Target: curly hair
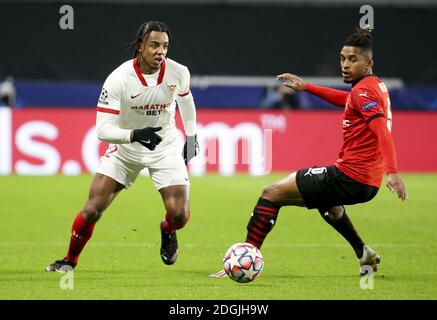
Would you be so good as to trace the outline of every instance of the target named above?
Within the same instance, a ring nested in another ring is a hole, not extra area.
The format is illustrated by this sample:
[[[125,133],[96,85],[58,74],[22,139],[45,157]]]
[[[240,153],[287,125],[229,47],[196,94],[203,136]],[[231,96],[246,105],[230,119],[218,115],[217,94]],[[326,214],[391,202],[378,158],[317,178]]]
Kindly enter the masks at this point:
[[[344,45],[345,46],[349,46],[362,48],[362,50],[366,52],[371,56],[372,56],[373,50],[373,40],[372,31],[374,31],[370,28],[363,28],[365,29],[358,28],[356,32],[351,35],[345,40]]]

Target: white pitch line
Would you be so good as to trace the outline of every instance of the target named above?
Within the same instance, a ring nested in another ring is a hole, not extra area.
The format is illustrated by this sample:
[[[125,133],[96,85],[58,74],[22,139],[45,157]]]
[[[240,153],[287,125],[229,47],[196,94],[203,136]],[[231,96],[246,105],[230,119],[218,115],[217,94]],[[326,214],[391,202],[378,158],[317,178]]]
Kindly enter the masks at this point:
[[[348,244],[319,243],[290,243],[288,244],[265,244],[264,247],[273,248],[308,248],[315,247],[313,248],[322,247],[348,247]],[[159,246],[159,242],[152,243],[148,242],[120,243],[121,242],[95,242],[93,243],[89,243],[88,246],[108,247],[142,247],[151,248]],[[8,247],[19,246],[37,246],[48,247],[67,246],[68,242],[0,242],[0,246]],[[429,244],[418,244],[408,243],[404,244],[400,243],[376,243],[371,245],[374,247],[420,247],[429,246]],[[191,243],[184,244],[179,244],[183,247],[196,248],[226,247],[226,244],[213,244]]]

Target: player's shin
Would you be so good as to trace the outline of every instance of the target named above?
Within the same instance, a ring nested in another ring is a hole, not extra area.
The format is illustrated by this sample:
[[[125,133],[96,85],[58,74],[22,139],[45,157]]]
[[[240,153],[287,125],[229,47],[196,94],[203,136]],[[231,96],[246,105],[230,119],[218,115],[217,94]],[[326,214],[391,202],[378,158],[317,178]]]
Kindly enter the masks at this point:
[[[276,221],[280,208],[281,207],[268,200],[263,198],[259,198],[249,222],[247,226],[247,232],[246,242],[250,243],[254,245],[260,249],[267,235],[272,229]]]
[[[84,220],[83,216],[82,211],[80,211],[73,222],[72,231],[69,247],[67,255],[67,259],[72,261],[76,265],[78,261],[79,256],[89,239],[91,238],[95,224],[96,223],[89,223]]]
[[[358,233],[352,223],[348,216],[344,207],[340,206],[338,207],[332,208],[328,211],[319,209],[319,212],[323,219],[329,224],[347,240],[353,248],[357,257],[360,259],[363,253],[363,248],[364,244]],[[342,211],[334,213],[335,209]]]

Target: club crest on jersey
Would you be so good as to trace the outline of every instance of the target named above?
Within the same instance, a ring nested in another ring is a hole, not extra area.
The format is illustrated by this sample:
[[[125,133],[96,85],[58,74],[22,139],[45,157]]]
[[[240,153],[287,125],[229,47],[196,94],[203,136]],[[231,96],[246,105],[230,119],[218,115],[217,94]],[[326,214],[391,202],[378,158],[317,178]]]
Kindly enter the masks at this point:
[[[172,93],[173,93],[176,88],[176,85],[169,85],[168,88],[171,94]]]
[[[371,102],[368,102],[362,106],[362,108],[365,112],[366,111],[376,106],[377,106],[377,102],[373,101],[369,101]]]

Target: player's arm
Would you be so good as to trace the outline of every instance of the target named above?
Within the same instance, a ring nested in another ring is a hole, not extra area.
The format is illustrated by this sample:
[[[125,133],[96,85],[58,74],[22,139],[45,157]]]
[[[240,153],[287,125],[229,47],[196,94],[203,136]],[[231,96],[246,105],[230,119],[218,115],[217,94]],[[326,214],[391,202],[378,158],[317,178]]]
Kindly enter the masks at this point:
[[[190,74],[188,70],[189,69],[185,69],[182,76],[181,85],[179,92],[176,99],[181,116],[186,136],[187,136],[183,151],[183,155],[186,165],[194,157],[199,153],[199,146],[197,141],[196,122],[196,110],[195,106],[194,99],[190,90]]]
[[[102,141],[105,141],[110,143],[119,144],[131,143],[131,130],[121,129],[119,126],[119,119],[121,100],[121,84],[115,70],[114,72],[109,75],[104,84],[97,104],[96,127],[98,139]]]
[[[387,174],[387,186],[391,192],[396,192],[398,196],[401,200],[407,200],[406,188],[405,184],[402,178],[398,173],[396,156],[394,142],[391,134],[387,127],[387,123],[385,117],[376,117],[368,123],[370,129],[377,137],[382,150],[385,163],[385,171]]]
[[[277,80],[283,81],[284,85],[293,89],[296,91],[302,91],[304,90],[321,98],[331,104],[344,108],[346,104],[347,97],[349,93],[348,91],[339,90],[321,86],[315,85],[304,81],[299,77],[295,75],[287,73],[285,73],[277,76]]]
[[[395,190],[398,196],[401,200],[406,200],[407,198],[405,183],[398,173],[396,155],[394,143],[391,133],[387,125],[387,120],[383,108],[383,104],[379,95],[370,88],[363,88],[352,93],[351,98],[352,104],[363,117],[368,125],[370,130],[376,135],[382,151],[385,164],[385,171],[387,175],[387,186],[393,193]]]
[[[109,111],[105,110],[101,107],[97,107],[96,124],[97,135],[99,140],[104,141],[111,143],[118,144],[122,144],[131,143],[131,138],[132,130],[121,129],[118,124],[119,118],[118,114],[111,113],[113,109],[108,109]]]
[[[122,144],[138,142],[150,150],[154,150],[156,147],[163,139],[155,133],[162,128],[147,128],[135,129],[133,130],[120,128],[119,123],[119,119],[121,100],[121,87],[113,73],[107,79],[103,87],[102,92],[97,105],[96,126],[97,135],[99,140],[115,144]]]
[[[156,132],[161,130],[161,127],[150,127],[139,129],[130,130],[128,129],[121,129],[118,124],[119,118],[118,114],[116,114],[105,111],[98,107],[96,121],[97,137],[98,135],[99,140],[115,144],[122,144],[138,142],[150,150],[154,150],[158,144],[163,140]]]

